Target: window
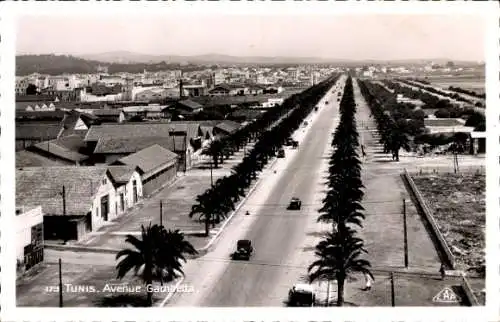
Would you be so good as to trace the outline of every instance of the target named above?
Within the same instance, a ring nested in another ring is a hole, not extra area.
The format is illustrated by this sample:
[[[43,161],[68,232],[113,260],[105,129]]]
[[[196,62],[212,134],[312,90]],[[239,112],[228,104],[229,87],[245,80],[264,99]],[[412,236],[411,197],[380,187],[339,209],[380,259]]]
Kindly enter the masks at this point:
[[[107,180],[105,177],[102,181],[102,184],[105,185],[107,184]]]

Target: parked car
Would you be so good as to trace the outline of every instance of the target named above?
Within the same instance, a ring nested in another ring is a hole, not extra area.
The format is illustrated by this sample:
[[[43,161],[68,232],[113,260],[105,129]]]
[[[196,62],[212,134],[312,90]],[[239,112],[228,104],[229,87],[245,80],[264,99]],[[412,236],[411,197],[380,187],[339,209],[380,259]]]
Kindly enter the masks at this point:
[[[293,197],[290,202],[289,207],[288,205],[288,210],[300,210],[301,208],[301,200],[299,198]]]
[[[292,145],[291,143],[292,148],[296,149],[297,147],[298,149],[299,142],[295,140],[292,140]]]
[[[294,141],[293,139],[289,137],[289,139],[288,137],[285,141],[285,145],[287,146],[291,146],[292,145]]]
[[[318,106],[317,106],[313,109],[316,111],[318,111]]]
[[[326,100],[325,105],[328,105],[329,102],[327,101]]]
[[[285,153],[284,148],[283,150],[282,148],[278,150],[277,157],[279,158],[283,158],[285,157]]]
[[[313,286],[309,284],[296,284],[289,290],[288,299],[288,304],[291,306],[313,306],[315,302],[315,291]]]
[[[232,254],[232,259],[236,260],[240,259],[249,260],[253,253],[253,247],[250,240],[238,240],[237,243],[236,247],[236,251]]]

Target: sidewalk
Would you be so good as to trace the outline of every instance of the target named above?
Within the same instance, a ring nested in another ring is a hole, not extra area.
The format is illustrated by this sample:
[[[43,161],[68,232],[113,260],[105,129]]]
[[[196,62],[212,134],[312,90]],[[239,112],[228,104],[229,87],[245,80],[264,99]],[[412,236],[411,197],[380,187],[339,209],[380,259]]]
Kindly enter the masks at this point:
[[[381,153],[383,148],[379,142],[378,134],[372,130],[376,129],[375,121],[370,117],[370,110],[363,97],[356,81],[353,81],[354,91],[357,107],[356,117],[360,138],[360,144],[364,144],[367,156],[362,165],[362,179],[365,186],[365,194],[362,204],[365,209],[365,215],[364,228],[359,231],[360,237],[364,239],[366,248],[368,252],[367,257],[373,267],[387,267],[404,268],[403,199],[406,200],[408,242],[408,257],[409,267],[432,273],[438,272],[440,265],[439,256],[421,218],[412,202],[400,177],[404,167],[400,162],[393,162],[390,155]]]

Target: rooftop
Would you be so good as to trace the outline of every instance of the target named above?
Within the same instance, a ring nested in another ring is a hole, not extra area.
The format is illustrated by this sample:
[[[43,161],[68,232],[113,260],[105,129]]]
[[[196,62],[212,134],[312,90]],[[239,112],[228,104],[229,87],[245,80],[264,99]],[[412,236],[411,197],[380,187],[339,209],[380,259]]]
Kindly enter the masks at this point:
[[[106,167],[89,167],[65,166],[63,167],[42,167],[22,168],[16,169],[16,206],[34,207],[42,205],[44,213],[48,215],[63,215],[63,207],[62,190],[64,185],[66,200],[66,215],[85,215],[91,210],[93,199],[107,171]]]
[[[167,142],[170,139],[167,137],[127,137],[123,138],[103,138],[99,140],[93,152],[96,154],[109,153],[107,154],[116,153],[134,153],[155,144],[158,144],[167,148],[170,146]]]
[[[15,167],[40,167],[57,166],[61,166],[61,163],[50,159],[33,152],[24,150],[16,152]]]
[[[85,138],[86,141],[97,141],[102,138],[110,139],[115,138],[116,139],[138,137],[169,137],[171,131],[180,132],[185,132],[187,136],[188,141],[191,139],[202,135],[199,123],[187,123],[167,122],[161,123],[157,122],[153,123],[143,122],[138,123],[131,123],[111,124],[93,125],[89,130]]]
[[[83,140],[82,136],[74,134],[67,136],[63,137],[53,140],[39,143],[34,145],[34,148],[57,156],[71,161],[78,162],[88,159],[88,156],[80,152],[87,146]]]
[[[172,161],[177,159],[178,157],[176,154],[168,150],[157,144],[151,146],[135,153],[125,157],[118,160],[118,162],[129,166],[138,167],[144,173],[148,173],[153,171],[160,167],[164,164]]]
[[[21,139],[27,139],[48,140],[56,138],[59,136],[62,130],[62,126],[58,123],[57,124],[49,123],[47,124],[35,122],[31,123],[24,123],[16,122],[16,140]]]
[[[132,176],[133,172],[137,169],[135,167],[126,165],[112,165],[107,167],[108,170],[112,178],[115,182],[120,184],[128,182]]]

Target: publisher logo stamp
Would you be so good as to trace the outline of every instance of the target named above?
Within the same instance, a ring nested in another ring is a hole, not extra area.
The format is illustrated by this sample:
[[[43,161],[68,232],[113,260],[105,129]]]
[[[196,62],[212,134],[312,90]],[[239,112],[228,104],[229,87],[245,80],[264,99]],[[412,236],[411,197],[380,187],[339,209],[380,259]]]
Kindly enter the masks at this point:
[[[450,288],[449,287],[445,287],[437,294],[433,297],[432,301],[438,303],[459,303],[461,300],[459,296]]]

